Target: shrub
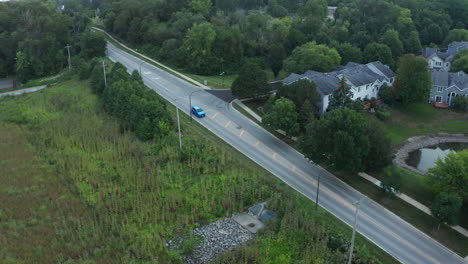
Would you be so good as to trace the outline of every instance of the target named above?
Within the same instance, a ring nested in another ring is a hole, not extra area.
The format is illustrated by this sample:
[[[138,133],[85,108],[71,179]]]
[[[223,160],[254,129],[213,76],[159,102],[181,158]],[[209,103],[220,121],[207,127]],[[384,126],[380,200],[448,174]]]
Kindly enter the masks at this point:
[[[384,121],[389,119],[391,114],[390,113],[390,112],[384,110],[378,109],[376,112],[376,117],[381,120]]]
[[[456,96],[453,102],[453,108],[456,110],[463,111],[467,111],[468,109],[468,97],[460,96]]]

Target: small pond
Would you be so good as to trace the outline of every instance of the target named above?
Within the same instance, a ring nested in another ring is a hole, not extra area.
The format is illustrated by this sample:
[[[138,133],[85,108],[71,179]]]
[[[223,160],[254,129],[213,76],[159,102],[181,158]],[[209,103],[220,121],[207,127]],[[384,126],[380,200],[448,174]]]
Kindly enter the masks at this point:
[[[427,172],[431,168],[435,167],[437,159],[440,158],[443,160],[448,154],[452,152],[456,152],[460,151],[464,149],[468,149],[468,143],[443,143],[436,145],[419,149],[415,151],[409,153],[406,163],[410,166],[414,167],[423,172]]]

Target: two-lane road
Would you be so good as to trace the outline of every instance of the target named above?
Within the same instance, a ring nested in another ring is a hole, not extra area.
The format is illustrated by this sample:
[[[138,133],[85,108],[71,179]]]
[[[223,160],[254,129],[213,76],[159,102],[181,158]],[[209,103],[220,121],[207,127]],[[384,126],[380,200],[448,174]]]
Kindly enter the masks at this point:
[[[198,118],[194,117],[194,121],[198,122],[228,143],[269,171],[290,186],[310,199],[314,200],[318,174],[321,175],[320,205],[350,226],[354,222],[355,207],[354,203],[364,196],[320,167],[312,164],[299,153],[245,117],[234,109],[227,103],[215,96],[137,58],[108,43],[108,55],[110,59],[121,63],[130,71],[141,69],[143,79],[146,85],[188,114],[189,110],[189,95],[192,94],[192,105],[198,105],[206,111],[206,118]],[[360,205],[358,231],[393,256],[403,263],[426,264],[436,263],[445,264],[467,264],[463,259],[375,202],[365,199]]]

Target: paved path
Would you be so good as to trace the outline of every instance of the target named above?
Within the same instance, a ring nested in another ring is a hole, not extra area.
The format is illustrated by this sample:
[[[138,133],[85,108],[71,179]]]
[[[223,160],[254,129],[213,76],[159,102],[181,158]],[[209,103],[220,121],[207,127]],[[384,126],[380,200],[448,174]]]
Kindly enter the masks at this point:
[[[355,207],[354,203],[364,196],[319,166],[313,164],[300,153],[269,133],[234,109],[228,103],[198,87],[147,63],[141,64],[141,60],[108,43],[108,55],[112,60],[121,62],[129,72],[138,69],[142,64],[142,77],[145,84],[167,100],[181,109],[183,113],[189,114],[189,96],[191,95],[192,103],[200,106],[206,111],[206,118],[194,118],[194,122],[198,122],[220,138],[269,171],[284,182],[311,200],[315,200],[316,180],[321,175],[320,192],[320,206],[327,210],[348,225],[352,225],[354,221]],[[370,199],[366,199],[360,206],[358,231],[377,245],[403,263],[416,264],[466,264],[463,258],[459,256],[389,211]]]
[[[35,92],[43,89],[47,87],[46,85],[42,85],[44,86],[40,86],[29,88],[18,90],[12,91],[10,92],[0,93],[0,99],[1,97],[10,96],[17,96],[22,94]]]
[[[396,193],[395,195],[399,198],[403,200],[429,215],[433,216],[432,215],[430,208],[424,205],[403,193]],[[376,185],[380,187],[381,187],[381,181],[363,172],[362,172],[358,175],[366,179]],[[466,237],[468,237],[468,230],[467,230],[460,226],[449,226],[453,229],[460,233]]]

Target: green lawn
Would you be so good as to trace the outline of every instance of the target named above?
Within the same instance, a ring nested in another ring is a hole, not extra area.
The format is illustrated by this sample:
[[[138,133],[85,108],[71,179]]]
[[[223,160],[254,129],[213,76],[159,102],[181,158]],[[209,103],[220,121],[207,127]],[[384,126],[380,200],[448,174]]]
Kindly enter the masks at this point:
[[[205,79],[207,82],[207,86],[213,89],[230,89],[233,81],[237,78],[237,74],[230,74],[222,76],[208,76],[198,75],[190,73],[184,73],[184,74],[193,79],[203,84],[204,84]]]
[[[459,113],[446,109],[437,109],[428,104],[421,103],[412,105],[406,108],[401,107],[390,109],[391,115],[390,119],[388,121],[382,122],[386,130],[388,135],[391,139],[392,144],[400,143],[410,137],[424,134],[441,132],[452,133],[468,133],[468,113]]]

